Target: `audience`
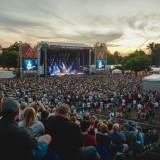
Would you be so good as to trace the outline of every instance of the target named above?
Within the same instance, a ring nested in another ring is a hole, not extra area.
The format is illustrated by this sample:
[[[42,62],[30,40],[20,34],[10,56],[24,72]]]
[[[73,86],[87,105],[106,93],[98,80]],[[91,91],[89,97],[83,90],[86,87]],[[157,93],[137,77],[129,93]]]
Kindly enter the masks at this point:
[[[0,140],[1,144],[0,153],[0,157],[6,157],[5,160],[8,160],[10,154],[15,159],[43,159],[49,153],[46,151],[54,151],[60,156],[61,160],[95,160],[99,159],[96,149],[99,146],[104,146],[113,159],[118,151],[123,154],[127,153],[129,155],[135,151],[138,157],[141,152],[147,148],[152,144],[157,142],[159,137],[155,130],[141,126],[137,123],[126,119],[130,119],[133,111],[137,111],[137,120],[144,123],[150,123],[154,118],[154,116],[159,108],[160,97],[158,92],[154,91],[150,92],[142,90],[141,81],[142,76],[126,75],[125,74],[119,75],[103,74],[105,75],[81,75],[57,77],[39,78],[31,78],[4,80],[0,79],[0,82],[4,85],[0,85],[0,112],[1,116],[0,123]],[[110,118],[102,117],[100,114],[106,114]],[[16,100],[9,98],[10,96],[14,97]],[[48,135],[44,135],[46,131]],[[104,119],[99,119],[101,117]]]
[[[91,127],[91,122],[86,120],[85,120],[81,122],[81,132],[83,140],[84,146],[96,146],[97,144],[95,136],[88,134],[88,133],[90,130],[92,126]]]
[[[17,121],[19,121],[19,114],[20,104],[15,100],[11,98],[8,98],[3,102],[2,107],[2,119],[0,119],[0,154],[1,160],[8,160],[12,159],[21,160],[26,160],[41,159],[46,155],[48,146],[50,144],[51,138],[49,135],[45,135],[35,138],[30,135],[23,127],[18,127]]]
[[[115,145],[118,152],[122,152],[122,153],[126,151],[127,151],[128,147],[128,145],[126,143],[126,138],[124,134],[120,132],[119,131],[119,124],[117,123],[115,123],[112,128],[112,132],[111,130],[108,134],[110,136],[113,143]]]
[[[96,150],[95,148],[90,146],[88,147],[84,147],[83,141],[82,139],[81,132],[79,126],[70,121],[69,122],[70,114],[70,110],[69,105],[62,103],[58,105],[57,110],[57,116],[50,116],[47,121],[46,132],[51,135],[52,139],[51,143],[50,148],[54,149],[58,154],[60,156],[61,160],[94,160],[92,159],[97,160],[100,159],[97,157]]]
[[[42,135],[44,135],[45,131],[45,129],[43,123],[37,120],[37,116],[35,111],[34,108],[30,107],[27,107],[24,111],[24,119],[19,123],[19,127],[23,127],[29,132],[32,137],[38,137]]]

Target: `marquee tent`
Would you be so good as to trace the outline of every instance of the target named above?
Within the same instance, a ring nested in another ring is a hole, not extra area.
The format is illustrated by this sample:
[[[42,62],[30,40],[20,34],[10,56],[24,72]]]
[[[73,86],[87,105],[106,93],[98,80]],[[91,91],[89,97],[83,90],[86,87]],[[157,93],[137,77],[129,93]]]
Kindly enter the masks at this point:
[[[113,71],[112,69],[112,74],[116,74],[119,73],[117,74],[122,73],[122,71],[118,69],[114,69]]]
[[[142,79],[142,84],[143,90],[149,91],[152,90],[150,91],[155,91],[155,90],[159,92],[160,90],[160,74],[155,74],[147,76]]]
[[[13,73],[13,71],[2,71],[1,69],[0,74],[0,78],[14,78],[15,76]]]

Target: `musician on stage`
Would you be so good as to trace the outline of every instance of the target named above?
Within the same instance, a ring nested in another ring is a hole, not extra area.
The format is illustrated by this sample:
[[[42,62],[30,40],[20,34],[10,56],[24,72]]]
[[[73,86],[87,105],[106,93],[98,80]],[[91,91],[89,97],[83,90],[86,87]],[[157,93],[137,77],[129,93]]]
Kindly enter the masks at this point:
[[[30,72],[32,68],[36,67],[34,65],[33,67],[30,61],[29,61],[27,65],[27,72]]]

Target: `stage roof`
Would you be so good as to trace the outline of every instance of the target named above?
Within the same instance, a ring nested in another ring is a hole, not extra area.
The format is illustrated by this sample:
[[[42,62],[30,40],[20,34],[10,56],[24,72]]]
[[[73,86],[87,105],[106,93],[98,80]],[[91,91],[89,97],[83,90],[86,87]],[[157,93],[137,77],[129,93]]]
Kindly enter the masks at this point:
[[[38,46],[45,46],[51,48],[64,48],[79,49],[90,49],[93,48],[89,46],[84,44],[78,43],[68,43],[56,42],[52,42],[42,41],[38,43]]]

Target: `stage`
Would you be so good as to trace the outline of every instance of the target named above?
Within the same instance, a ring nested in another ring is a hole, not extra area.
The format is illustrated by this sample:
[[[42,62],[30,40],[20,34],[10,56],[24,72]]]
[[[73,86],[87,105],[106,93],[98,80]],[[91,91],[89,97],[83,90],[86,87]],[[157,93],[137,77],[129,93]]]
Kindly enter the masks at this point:
[[[72,43],[65,43],[47,42],[41,42],[37,44],[38,55],[37,53],[38,67],[38,75],[44,75],[45,77],[48,75],[52,76],[57,75],[61,76],[64,75],[84,74],[85,71],[86,73],[86,69],[89,70],[89,65],[90,67],[91,63],[94,63],[94,54],[91,53],[92,48],[84,44]],[[92,60],[93,62],[90,61]]]

